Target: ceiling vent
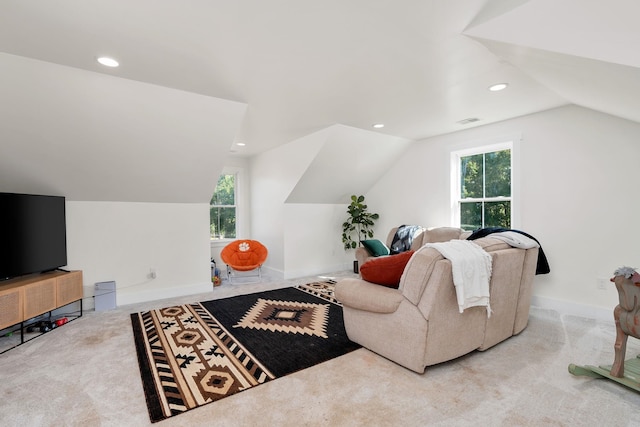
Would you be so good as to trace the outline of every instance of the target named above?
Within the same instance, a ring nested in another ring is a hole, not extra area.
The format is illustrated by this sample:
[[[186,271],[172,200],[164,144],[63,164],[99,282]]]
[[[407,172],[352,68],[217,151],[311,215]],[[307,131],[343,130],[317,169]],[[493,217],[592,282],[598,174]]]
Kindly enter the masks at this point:
[[[456,123],[458,123],[462,125],[464,125],[475,122],[480,121],[480,119],[478,118],[472,117],[474,118],[468,118],[461,120]]]

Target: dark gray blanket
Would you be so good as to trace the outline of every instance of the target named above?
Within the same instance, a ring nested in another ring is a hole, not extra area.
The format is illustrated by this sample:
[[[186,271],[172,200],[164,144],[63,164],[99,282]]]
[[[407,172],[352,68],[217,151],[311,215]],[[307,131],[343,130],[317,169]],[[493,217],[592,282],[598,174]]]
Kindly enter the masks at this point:
[[[410,250],[415,235],[419,233],[422,228],[416,225],[401,225],[396,232],[392,241],[390,249],[390,254],[396,254],[404,252]]]
[[[534,240],[539,244],[541,243],[534,237],[522,231],[507,228],[495,227],[489,227],[485,228],[482,228],[475,231],[466,239],[469,240],[473,240],[490,235],[490,234],[495,233],[507,231],[511,231],[516,232],[530,238]],[[541,244],[540,246],[538,256],[536,271],[536,274],[546,274],[550,273],[550,268],[545,254],[543,250]]]

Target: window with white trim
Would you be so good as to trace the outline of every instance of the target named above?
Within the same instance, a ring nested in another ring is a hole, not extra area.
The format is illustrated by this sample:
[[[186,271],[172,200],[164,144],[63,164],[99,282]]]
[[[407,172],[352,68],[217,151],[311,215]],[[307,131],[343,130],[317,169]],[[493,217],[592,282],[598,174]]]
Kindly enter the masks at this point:
[[[513,223],[512,206],[513,200],[512,183],[513,172],[512,151],[513,146],[511,142],[507,143],[452,152],[452,161],[455,172],[452,182],[452,194],[454,214],[454,223],[464,230],[473,230],[486,227],[498,227],[511,228]]]
[[[236,238],[237,198],[237,174],[221,174],[210,202],[210,235],[212,240],[227,239],[232,239]]]

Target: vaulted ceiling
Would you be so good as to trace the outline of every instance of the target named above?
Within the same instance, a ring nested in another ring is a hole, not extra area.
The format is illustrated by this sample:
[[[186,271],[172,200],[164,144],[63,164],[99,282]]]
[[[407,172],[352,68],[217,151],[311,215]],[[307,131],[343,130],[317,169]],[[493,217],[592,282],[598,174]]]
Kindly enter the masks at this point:
[[[640,28],[635,22],[640,14],[640,2],[633,0],[384,0],[315,1],[265,0],[109,0],[3,0],[0,4],[0,179],[1,191],[62,192],[80,200],[206,201],[228,155],[250,156],[339,124],[387,136],[391,151],[395,140],[417,140],[573,103],[640,122]],[[102,54],[119,60],[119,68],[105,68],[95,61]],[[504,92],[489,92],[487,86],[501,82],[510,84]],[[328,147],[350,143],[342,134],[329,142]],[[306,185],[303,181],[291,197],[296,200]],[[471,117],[479,120],[466,125],[458,122]],[[383,129],[371,129],[374,123],[385,123]],[[44,172],[39,176],[33,173],[34,167]]]

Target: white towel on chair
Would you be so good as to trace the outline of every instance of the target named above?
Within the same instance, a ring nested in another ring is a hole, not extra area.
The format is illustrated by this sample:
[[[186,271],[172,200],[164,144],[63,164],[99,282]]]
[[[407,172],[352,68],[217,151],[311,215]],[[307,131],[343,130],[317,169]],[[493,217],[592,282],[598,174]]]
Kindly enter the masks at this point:
[[[456,291],[458,307],[461,314],[467,308],[475,306],[485,306],[487,310],[487,317],[491,315],[489,286],[492,266],[492,257],[478,245],[472,241],[464,240],[453,240],[448,242],[436,243],[431,243],[424,245],[438,250],[443,256],[451,261],[453,279]]]

